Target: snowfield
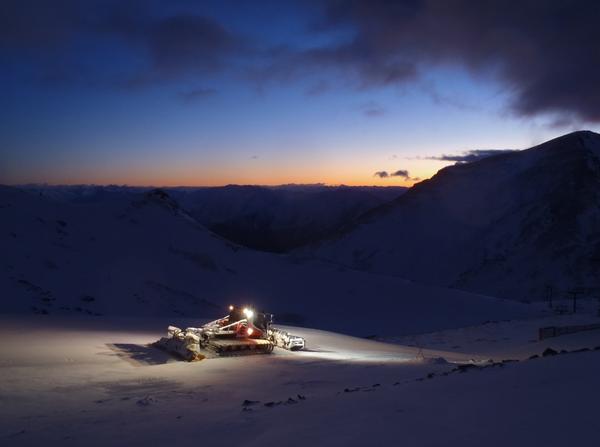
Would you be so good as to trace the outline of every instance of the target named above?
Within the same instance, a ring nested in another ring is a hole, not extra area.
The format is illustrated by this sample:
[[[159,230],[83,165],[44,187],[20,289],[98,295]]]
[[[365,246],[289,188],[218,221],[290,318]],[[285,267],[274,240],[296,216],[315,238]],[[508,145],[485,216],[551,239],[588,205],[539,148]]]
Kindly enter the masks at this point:
[[[422,338],[424,346],[412,347],[368,340],[312,329],[289,328],[307,339],[307,351],[295,353],[277,350],[271,355],[208,359],[195,363],[179,362],[163,352],[146,345],[160,337],[166,321],[155,319],[36,316],[3,317],[0,323],[0,439],[3,445],[20,446],[54,445],[69,446],[205,445],[214,446],[310,445],[353,446],[376,445],[596,446],[600,441],[600,429],[596,423],[597,383],[600,368],[600,331],[592,331],[536,342],[536,328],[556,320],[535,320],[496,323],[433,334]],[[522,361],[502,363],[499,353],[489,355],[485,348],[471,353],[482,334],[504,345],[504,356]],[[541,354],[548,346],[592,349],[527,360],[529,353]],[[514,324],[517,334],[528,334],[505,341],[505,334]],[[573,320],[597,321],[597,317],[588,315]],[[463,349],[455,348],[460,339]]]

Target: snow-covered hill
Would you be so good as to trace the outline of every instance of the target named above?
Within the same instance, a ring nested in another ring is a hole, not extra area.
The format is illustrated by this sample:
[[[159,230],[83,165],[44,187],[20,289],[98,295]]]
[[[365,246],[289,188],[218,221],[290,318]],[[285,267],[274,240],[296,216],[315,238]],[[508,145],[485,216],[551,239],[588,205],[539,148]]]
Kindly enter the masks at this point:
[[[275,313],[278,321],[325,328],[360,335],[395,335],[458,327],[483,321],[511,318],[529,311],[521,305],[459,291],[417,284],[397,278],[349,270],[328,262],[303,260],[297,257],[257,252],[233,244],[209,231],[183,210],[175,200],[163,191],[155,190],[131,196],[118,195],[110,200],[74,202],[55,199],[10,187],[0,187],[0,245],[2,249],[0,281],[0,312],[16,313],[163,316],[165,325],[178,316],[218,316],[228,303],[250,303]]]
[[[575,288],[586,288],[582,293],[598,293],[600,273],[600,135],[587,131],[579,131],[550,141],[527,150],[499,155],[471,163],[456,165],[442,169],[433,178],[420,183],[390,204],[366,214],[355,228],[324,244],[316,250],[317,256],[367,271],[392,274],[419,281],[513,299],[543,300],[551,290],[555,298]]]
[[[247,247],[274,252],[282,252],[324,239],[369,210],[395,199],[407,189],[402,187],[356,187],[313,185],[286,185],[274,187],[229,185],[224,187],[212,188],[176,189],[171,192],[190,213],[208,228],[224,237]]]
[[[280,253],[327,238],[366,212],[393,200],[406,191],[406,187],[344,186],[330,186],[319,184],[292,184],[275,186],[243,185],[229,185],[222,187],[178,187],[162,188],[185,208],[197,220],[212,231],[240,245],[259,250]],[[63,186],[29,185],[24,188],[59,201],[75,203],[107,202],[126,198],[130,199],[153,188],[143,187],[83,185]]]

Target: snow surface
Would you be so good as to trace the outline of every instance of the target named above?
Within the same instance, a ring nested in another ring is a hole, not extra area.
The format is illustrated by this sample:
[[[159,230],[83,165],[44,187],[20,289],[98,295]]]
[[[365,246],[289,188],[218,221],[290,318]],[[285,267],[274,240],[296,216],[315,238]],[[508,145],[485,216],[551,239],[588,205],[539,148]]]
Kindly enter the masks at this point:
[[[600,319],[590,306],[590,312],[564,315],[550,314],[525,320],[520,320],[488,322],[480,325],[400,337],[382,337],[377,340],[408,346],[430,351],[435,350],[442,352],[447,356],[451,353],[477,358],[486,357],[493,360],[512,359],[524,360],[533,355],[539,354],[548,348],[571,351],[584,347],[600,346],[600,330],[580,332],[564,336],[548,338],[543,340],[538,340],[538,331],[541,327],[598,324]]]
[[[597,423],[597,379],[600,372],[600,349],[502,364],[477,363],[490,366],[457,369],[457,365],[436,358],[440,356],[463,363],[470,353],[458,354],[383,343],[309,329],[293,329],[306,337],[310,351],[295,353],[279,351],[272,355],[209,359],[195,363],[178,362],[162,352],[145,346],[163,334],[156,328],[160,319],[59,317],[39,316],[0,319],[0,443],[13,446],[59,445],[66,446],[208,445],[212,446],[313,445],[349,446],[382,445],[439,446],[443,445],[530,446],[596,446],[600,441],[600,429]],[[564,337],[577,339],[577,348],[598,346],[598,331]],[[512,323],[480,328],[500,340]],[[436,336],[453,342],[448,332]]]

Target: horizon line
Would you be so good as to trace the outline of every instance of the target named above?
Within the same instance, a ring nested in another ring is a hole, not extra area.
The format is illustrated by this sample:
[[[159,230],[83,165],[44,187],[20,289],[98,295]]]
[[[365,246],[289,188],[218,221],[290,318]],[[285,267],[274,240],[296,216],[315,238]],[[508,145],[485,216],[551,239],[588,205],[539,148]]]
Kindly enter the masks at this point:
[[[219,188],[235,186],[244,187],[258,187],[269,188],[292,187],[322,187],[335,188],[339,187],[358,188],[404,188],[408,189],[412,186],[398,185],[383,185],[371,184],[351,185],[343,183],[336,184],[334,183],[291,183],[271,184],[249,183],[228,183],[220,185],[158,185],[154,184],[144,185],[108,183],[64,183],[30,182],[28,183],[16,183],[12,184],[6,183],[0,183],[1,186],[20,188],[43,187],[52,187],[56,188],[67,187],[108,187],[127,188],[150,189],[202,188]]]

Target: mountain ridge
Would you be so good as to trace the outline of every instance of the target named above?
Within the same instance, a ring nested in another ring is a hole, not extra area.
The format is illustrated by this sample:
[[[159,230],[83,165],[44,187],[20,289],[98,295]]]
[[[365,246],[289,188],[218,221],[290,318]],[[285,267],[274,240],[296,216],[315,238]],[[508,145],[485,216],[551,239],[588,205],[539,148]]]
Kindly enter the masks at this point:
[[[399,198],[362,216],[356,224],[335,238],[313,249],[315,255],[368,271],[398,275],[418,281],[514,299],[541,299],[546,288],[540,279],[532,280],[513,273],[514,268],[527,271],[534,276],[544,276],[544,265],[534,254],[556,257],[562,251],[575,256],[563,265],[554,260],[548,263],[547,286],[564,290],[575,287],[591,287],[597,269],[583,260],[588,256],[586,244],[578,240],[590,233],[593,250],[600,250],[600,237],[596,237],[599,216],[597,204],[600,193],[600,135],[590,131],[577,131],[522,151],[501,154],[473,162],[446,167],[430,179],[417,184]],[[524,286],[500,285],[502,275],[498,272],[491,276],[493,263],[504,265],[507,283],[511,278]],[[584,265],[585,274],[572,271],[575,265]],[[586,217],[586,223],[579,229],[579,217]],[[510,258],[523,258],[518,262],[510,262]]]

